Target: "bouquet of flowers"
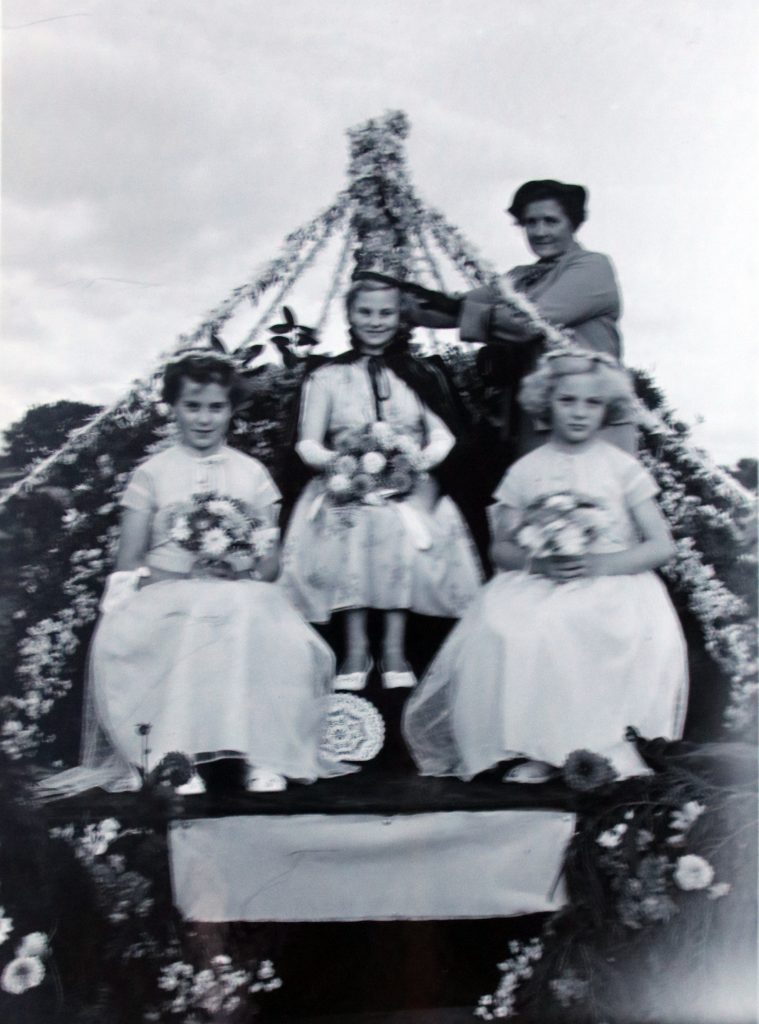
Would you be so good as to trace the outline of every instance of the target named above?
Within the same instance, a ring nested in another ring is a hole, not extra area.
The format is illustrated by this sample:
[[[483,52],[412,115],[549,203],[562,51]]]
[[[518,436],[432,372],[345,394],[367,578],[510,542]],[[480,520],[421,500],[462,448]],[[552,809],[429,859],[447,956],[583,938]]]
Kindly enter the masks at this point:
[[[328,500],[332,505],[367,504],[379,504],[389,499],[399,499],[410,493],[423,469],[423,461],[420,447],[412,438],[395,430],[387,422],[379,421],[355,429],[343,437],[338,445],[336,456],[325,475],[325,489]]]
[[[575,556],[586,553],[594,541],[600,536],[607,524],[607,514],[593,499],[568,491],[544,495],[529,504],[525,510],[523,520],[516,533],[516,542],[530,553],[530,557]]]
[[[196,565],[202,568],[235,570],[248,567],[267,553],[277,532],[252,515],[242,501],[210,491],[196,494],[187,502],[177,506],[172,511],[169,526],[169,537],[185,550],[196,555]]]

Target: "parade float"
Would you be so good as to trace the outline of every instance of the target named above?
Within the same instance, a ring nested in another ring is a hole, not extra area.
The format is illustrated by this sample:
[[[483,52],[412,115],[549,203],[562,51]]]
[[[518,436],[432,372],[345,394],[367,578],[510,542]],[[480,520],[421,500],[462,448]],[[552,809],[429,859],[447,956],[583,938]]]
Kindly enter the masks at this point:
[[[663,573],[689,642],[691,702],[684,740],[674,744],[630,733],[653,774],[619,783],[592,751],[578,751],[555,782],[525,788],[486,777],[470,783],[418,778],[401,746],[397,694],[335,695],[324,743],[364,768],[358,775],[269,795],[220,790],[183,798],[175,793],[187,770],[181,755],[155,765],[150,757],[150,723],[143,723],[142,789],[132,793],[91,792],[41,803],[37,780],[77,763],[86,652],[118,537],[118,496],[135,464],[171,441],[172,424],[158,400],[160,364],[78,429],[2,494],[5,622],[0,633],[6,676],[2,729],[4,832],[0,852],[0,998],[4,1019],[67,1021],[198,1021],[296,1019],[301,1015],[434,1007],[489,1019],[596,1022],[749,1020],[755,990],[756,764],[756,496],[694,444],[650,374],[632,369],[639,401],[640,457],[656,479],[678,551]],[[351,129],[348,181],[330,206],[286,237],[280,251],[170,348],[227,350],[246,378],[248,395],[229,442],[267,464],[287,497],[293,493],[292,423],[300,386],[327,324],[356,270],[373,270],[451,292],[497,279],[458,229],[418,197],[405,163],[407,118],[396,111]],[[480,443],[495,443],[500,428],[497,395],[473,349],[444,334],[418,329],[419,354],[443,358],[464,399]],[[547,345],[562,338],[518,292],[503,295],[542,329]],[[438,622],[416,642],[420,668],[433,653],[447,627]],[[317,303],[301,286],[330,258]],[[240,337],[238,318],[255,315]]]

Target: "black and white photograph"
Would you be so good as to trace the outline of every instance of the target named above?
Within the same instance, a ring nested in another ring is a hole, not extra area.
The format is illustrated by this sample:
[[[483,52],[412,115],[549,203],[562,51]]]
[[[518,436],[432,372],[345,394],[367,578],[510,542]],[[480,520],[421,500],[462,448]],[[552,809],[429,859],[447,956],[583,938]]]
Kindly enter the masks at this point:
[[[758,5],[742,0],[2,0],[2,364],[0,407],[0,1020],[9,1024],[346,1024],[755,1024],[757,1017],[757,379],[759,178]]]

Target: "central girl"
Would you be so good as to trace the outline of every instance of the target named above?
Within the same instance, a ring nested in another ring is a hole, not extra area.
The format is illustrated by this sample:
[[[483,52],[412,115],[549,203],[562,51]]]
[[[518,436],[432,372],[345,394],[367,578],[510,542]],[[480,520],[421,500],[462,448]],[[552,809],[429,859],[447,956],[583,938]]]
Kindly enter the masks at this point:
[[[379,282],[365,280],[354,283],[345,298],[352,350],[329,361],[307,379],[302,399],[296,452],[315,475],[296,504],[284,548],[283,584],[305,617],[313,622],[326,623],[337,610],[345,615],[345,658],[335,684],[337,689],[362,690],[373,666],[367,629],[367,609],[380,609],[385,613],[380,670],[384,687],[412,687],[416,681],[404,655],[407,612],[451,618],[459,617],[480,586],[481,572],[474,546],[460,511],[429,474],[447,458],[461,429],[456,397],[440,367],[414,356],[409,347],[410,332],[401,324],[400,291]],[[371,484],[371,472],[383,461],[370,452],[356,456],[355,439],[373,437],[388,449],[403,450],[404,472],[389,474],[382,489]],[[353,476],[353,496],[346,497],[335,490],[357,468]]]

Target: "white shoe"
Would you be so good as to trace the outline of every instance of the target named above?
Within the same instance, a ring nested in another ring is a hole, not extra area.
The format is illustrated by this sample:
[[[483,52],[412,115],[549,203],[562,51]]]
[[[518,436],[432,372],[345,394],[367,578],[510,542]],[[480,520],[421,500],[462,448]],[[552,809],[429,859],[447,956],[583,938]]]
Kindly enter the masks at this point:
[[[554,773],[550,765],[543,762],[528,760],[517,765],[506,771],[502,780],[504,782],[511,782],[533,784],[541,784],[550,780]]]
[[[411,668],[403,671],[386,671],[381,667],[381,676],[383,688],[388,689],[402,688],[411,689],[416,685],[417,679]]]
[[[179,795],[198,795],[206,793],[206,785],[197,773],[194,773],[188,782],[176,788],[175,792]]]
[[[371,658],[368,658],[366,668],[362,671],[338,674],[335,678],[333,686],[333,690],[362,691],[366,686],[368,677],[373,667],[373,662]]]
[[[246,788],[250,792],[278,792],[286,790],[287,786],[287,781],[285,777],[267,769],[259,768],[251,768]]]

